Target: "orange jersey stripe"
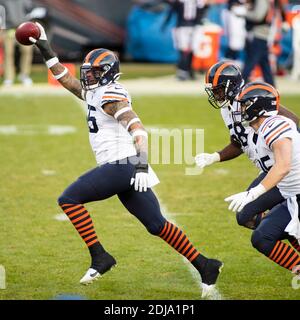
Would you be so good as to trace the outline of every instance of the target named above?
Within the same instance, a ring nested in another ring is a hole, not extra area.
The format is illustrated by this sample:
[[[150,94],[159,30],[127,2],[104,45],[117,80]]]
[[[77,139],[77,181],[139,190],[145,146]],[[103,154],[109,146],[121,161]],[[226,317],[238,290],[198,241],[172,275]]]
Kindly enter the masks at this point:
[[[262,126],[266,126],[262,129],[262,133],[264,133],[269,126],[270,125],[275,121],[281,119],[279,120],[283,120],[283,119],[277,116],[276,115],[273,119],[269,120],[267,120],[265,124]]]
[[[274,137],[275,136],[282,131],[284,131],[285,128],[289,127],[289,125],[287,122],[286,124],[282,124],[279,129],[278,129],[273,133],[272,133],[270,137],[267,138],[266,143],[266,144],[270,144],[269,143]]]
[[[118,96],[103,96],[102,99],[113,99],[123,101],[128,101],[128,99],[126,98],[122,98]]]

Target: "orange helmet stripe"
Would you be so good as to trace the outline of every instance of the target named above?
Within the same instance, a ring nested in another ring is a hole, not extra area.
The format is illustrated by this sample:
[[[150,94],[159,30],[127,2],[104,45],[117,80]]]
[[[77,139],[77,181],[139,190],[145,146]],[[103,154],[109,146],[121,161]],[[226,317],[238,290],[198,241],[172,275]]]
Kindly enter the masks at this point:
[[[205,82],[208,83],[209,83],[209,76],[213,67],[215,66],[213,64],[208,70],[206,73]]]
[[[99,56],[97,57],[93,64],[93,65],[97,65],[97,63],[98,63],[102,60],[107,56],[111,54],[110,52],[105,52],[103,53]]]
[[[265,85],[261,84],[263,85],[252,85],[247,88],[241,92],[241,93],[238,98],[239,100],[247,93],[252,90],[257,89],[264,89],[268,91],[273,93],[275,95],[276,99],[276,107],[278,111],[279,105],[279,95],[278,91],[274,88],[270,86]]]
[[[89,53],[86,57],[84,63],[88,63],[91,56],[94,52],[96,49],[95,49],[90,52]]]
[[[218,84],[218,80],[221,73],[227,66],[232,65],[232,63],[231,62],[227,62],[223,64],[216,70],[216,71],[213,81],[213,87],[217,85]]]

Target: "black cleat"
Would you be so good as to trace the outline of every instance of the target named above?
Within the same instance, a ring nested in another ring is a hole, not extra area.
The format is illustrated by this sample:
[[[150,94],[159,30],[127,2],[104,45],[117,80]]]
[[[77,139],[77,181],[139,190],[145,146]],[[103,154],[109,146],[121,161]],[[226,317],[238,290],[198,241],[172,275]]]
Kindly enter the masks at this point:
[[[105,252],[99,255],[98,255],[92,259],[92,264],[91,266],[86,273],[82,278],[80,281],[81,284],[89,284],[101,277],[102,275],[108,271],[113,267],[116,265],[116,261],[109,253]]]
[[[212,295],[214,290],[215,284],[219,275],[221,272],[223,267],[223,263],[221,261],[214,259],[208,259],[204,268],[201,270],[199,272],[201,276],[202,282],[202,298],[206,298]]]

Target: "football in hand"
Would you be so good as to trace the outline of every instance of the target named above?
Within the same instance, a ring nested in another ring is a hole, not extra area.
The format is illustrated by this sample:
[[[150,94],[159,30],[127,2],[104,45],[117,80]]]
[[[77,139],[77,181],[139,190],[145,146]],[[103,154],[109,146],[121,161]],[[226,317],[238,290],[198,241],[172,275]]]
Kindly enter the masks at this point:
[[[39,39],[40,35],[40,30],[36,24],[32,22],[25,22],[18,26],[18,27],[16,30],[15,35],[16,39],[20,44],[25,45],[30,45],[34,44],[29,40],[29,37],[32,37],[36,39]]]

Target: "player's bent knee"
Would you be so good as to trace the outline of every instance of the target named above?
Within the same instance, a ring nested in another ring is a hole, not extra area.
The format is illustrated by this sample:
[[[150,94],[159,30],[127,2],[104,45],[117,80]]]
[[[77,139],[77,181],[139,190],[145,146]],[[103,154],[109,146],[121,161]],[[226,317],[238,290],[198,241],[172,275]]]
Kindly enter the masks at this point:
[[[68,196],[63,193],[64,194],[60,195],[57,201],[59,206],[62,206],[64,204],[80,204],[80,202],[75,199],[72,198]]]
[[[253,231],[251,241],[251,242],[254,248],[255,248],[260,252],[267,256],[270,254],[276,242],[275,238],[274,240],[273,240],[268,237],[265,236],[261,231],[257,230]]]
[[[162,222],[156,222],[156,223],[154,222],[146,226],[148,232],[153,235],[156,236],[158,236],[160,234],[164,227],[165,221],[160,221]]]
[[[246,217],[244,217],[242,212],[238,212],[236,215],[236,219],[238,224],[241,226],[245,226],[246,222],[247,222],[245,218]]]

